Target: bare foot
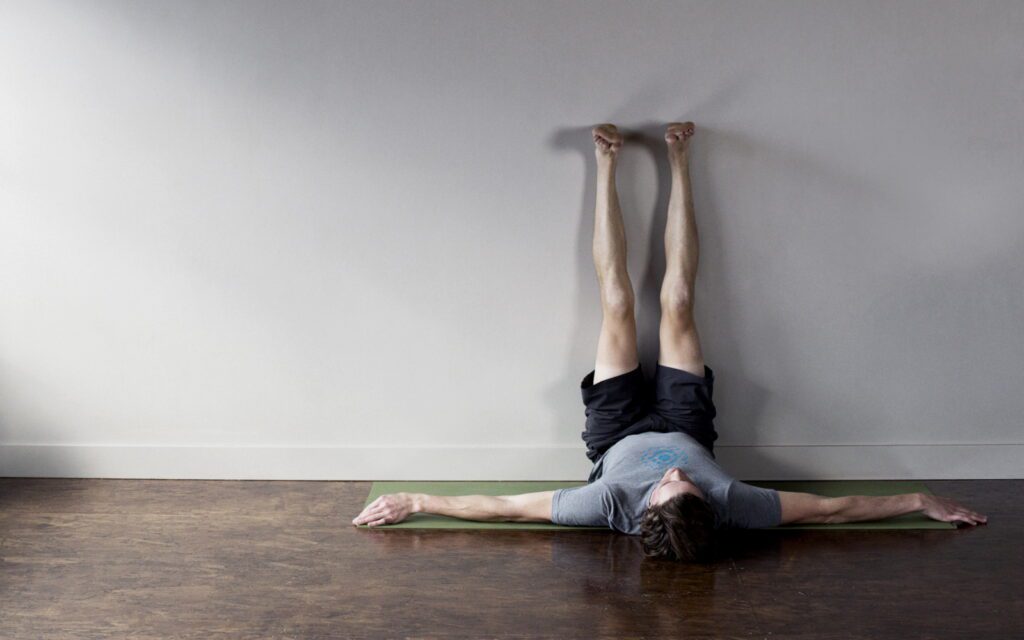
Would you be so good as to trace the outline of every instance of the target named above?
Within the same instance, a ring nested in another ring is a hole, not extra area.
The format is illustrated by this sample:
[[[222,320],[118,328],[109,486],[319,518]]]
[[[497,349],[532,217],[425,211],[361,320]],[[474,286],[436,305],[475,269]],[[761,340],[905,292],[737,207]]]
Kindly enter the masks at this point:
[[[607,159],[614,159],[622,145],[623,137],[618,131],[616,126],[612,124],[601,124],[591,129],[595,144],[595,154],[598,160]]]
[[[684,123],[670,123],[667,127],[665,134],[665,139],[668,147],[668,151],[671,159],[681,158],[685,158],[688,146],[688,142],[695,132],[695,126],[693,122],[686,122]]]

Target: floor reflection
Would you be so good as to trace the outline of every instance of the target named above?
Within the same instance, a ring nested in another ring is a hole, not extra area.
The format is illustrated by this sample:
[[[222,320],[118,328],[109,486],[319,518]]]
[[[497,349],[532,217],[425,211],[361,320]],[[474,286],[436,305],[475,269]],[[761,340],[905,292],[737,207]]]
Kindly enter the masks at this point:
[[[919,558],[923,552],[933,551],[928,557],[942,557],[942,548],[959,544],[973,531],[965,530],[899,530],[877,531],[868,530],[810,531],[785,530],[737,531],[726,533],[720,542],[720,552],[745,565],[755,564],[762,570],[784,570],[789,566],[813,564],[840,567],[853,564],[862,564],[866,559],[899,558]]]
[[[579,633],[632,636],[643,635],[667,636],[724,633],[723,624],[734,632],[750,631],[755,623],[749,605],[740,598],[737,578],[728,557],[702,566],[645,559],[638,537],[605,532],[511,532],[507,531],[367,530],[364,536],[382,556],[392,557],[419,554],[424,558],[441,554],[465,555],[473,559],[467,566],[476,566],[482,555],[490,559],[486,570],[504,583],[519,601],[530,591],[551,596],[543,613],[530,614],[558,618],[550,623],[565,624],[568,619]]]

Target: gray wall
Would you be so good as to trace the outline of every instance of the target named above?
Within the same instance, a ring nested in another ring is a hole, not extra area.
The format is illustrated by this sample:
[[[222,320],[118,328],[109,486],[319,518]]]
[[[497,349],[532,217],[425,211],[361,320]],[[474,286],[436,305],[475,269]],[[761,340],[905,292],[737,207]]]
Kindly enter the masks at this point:
[[[723,2],[677,3],[517,2],[22,2],[0,4],[0,460],[7,475],[134,475],[198,477],[576,477],[585,474],[579,380],[592,366],[601,313],[590,254],[594,177],[590,125],[609,120],[636,135],[622,153],[619,177],[645,367],[653,368],[668,173],[660,140],[664,121],[695,120],[692,169],[702,249],[696,311],[708,364],[716,371],[721,451],[741,475],[962,476],[1020,475],[1024,405],[1024,120],[1024,4],[1017,2]]]

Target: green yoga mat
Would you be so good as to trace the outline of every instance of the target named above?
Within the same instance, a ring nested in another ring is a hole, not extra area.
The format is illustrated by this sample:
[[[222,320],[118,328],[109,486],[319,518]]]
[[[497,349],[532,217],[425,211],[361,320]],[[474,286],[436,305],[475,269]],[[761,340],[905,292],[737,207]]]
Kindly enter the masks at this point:
[[[529,481],[514,482],[492,481],[390,481],[386,482],[374,482],[364,504],[368,504],[381,495],[400,492],[424,493],[436,495],[510,495],[579,486],[586,483],[578,482]],[[883,481],[857,480],[852,481],[753,482],[749,484],[786,491],[805,492],[828,496],[857,495],[888,495],[917,492],[932,494],[922,481]],[[610,530],[606,528],[574,527],[541,523],[476,522],[429,514],[414,514],[402,523],[373,527],[377,529],[508,529],[531,530]],[[823,525],[819,524],[789,525],[779,528],[786,529],[952,529],[955,525],[931,520],[920,514],[911,514],[883,521]]]

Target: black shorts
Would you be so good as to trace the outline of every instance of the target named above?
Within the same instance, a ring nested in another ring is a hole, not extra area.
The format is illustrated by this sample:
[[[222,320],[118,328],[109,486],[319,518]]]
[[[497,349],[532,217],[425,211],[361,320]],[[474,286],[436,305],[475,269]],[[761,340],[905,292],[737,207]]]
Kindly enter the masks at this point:
[[[594,370],[587,374],[581,382],[581,391],[586,413],[586,426],[582,436],[587,448],[587,457],[595,463],[610,447],[627,436],[647,432],[669,432],[678,431],[688,434],[713,453],[713,442],[718,438],[713,423],[716,413],[713,398],[714,373],[706,364],[704,377],[679,369],[664,366],[658,363],[653,383],[647,383],[640,365],[632,371],[593,384]]]

